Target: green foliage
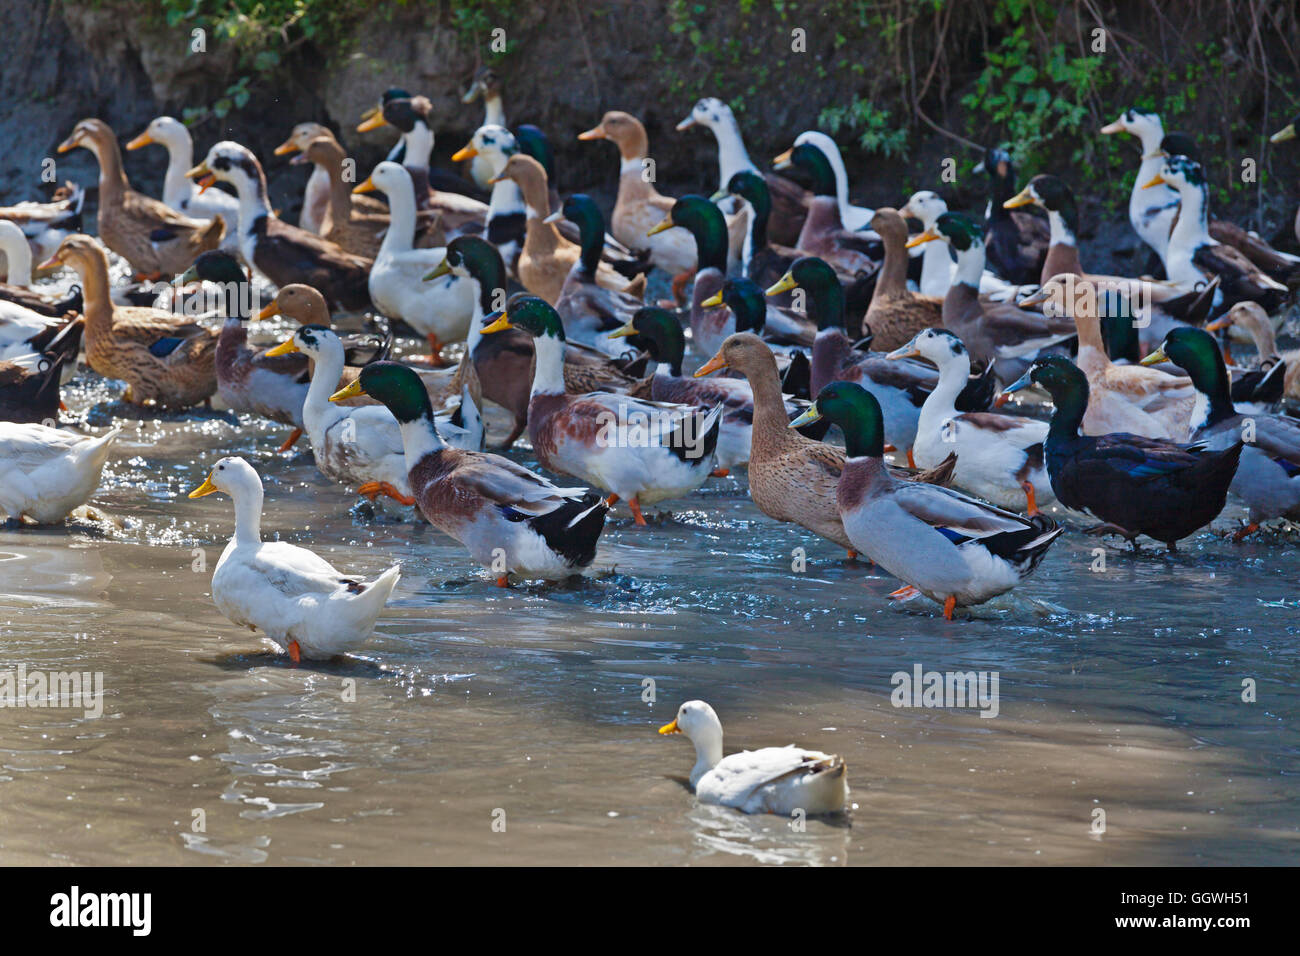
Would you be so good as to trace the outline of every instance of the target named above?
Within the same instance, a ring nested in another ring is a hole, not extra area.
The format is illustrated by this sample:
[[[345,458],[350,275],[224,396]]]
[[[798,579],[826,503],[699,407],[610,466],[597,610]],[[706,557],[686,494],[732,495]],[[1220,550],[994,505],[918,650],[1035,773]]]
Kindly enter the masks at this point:
[[[887,157],[900,156],[905,152],[908,142],[907,128],[893,121],[890,110],[880,108],[856,95],[848,105],[833,105],[822,110],[818,119],[819,126],[832,136],[838,135],[841,131],[857,133],[857,144],[868,153],[880,153]]]

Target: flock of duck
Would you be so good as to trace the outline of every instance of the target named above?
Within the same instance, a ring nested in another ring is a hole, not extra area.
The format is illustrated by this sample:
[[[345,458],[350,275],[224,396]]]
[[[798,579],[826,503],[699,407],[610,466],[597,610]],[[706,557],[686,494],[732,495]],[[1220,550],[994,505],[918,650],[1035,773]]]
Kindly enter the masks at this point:
[[[213,402],[290,427],[282,453],[306,433],[319,471],[363,496],[412,506],[496,580],[566,578],[591,565],[612,509],[622,501],[639,527],[645,511],[743,467],[755,506],[773,520],[798,526],[878,565],[901,583],[891,598],[934,600],[946,616],[1009,591],[1029,577],[1068,524],[1093,515],[1095,532],[1174,543],[1213,522],[1231,494],[1250,511],[1238,538],[1274,518],[1300,518],[1300,423],[1280,411],[1300,393],[1300,360],[1277,352],[1275,338],[1300,261],[1208,212],[1205,168],[1192,137],[1163,130],[1159,116],[1129,109],[1100,132],[1135,137],[1142,153],[1129,204],[1130,223],[1152,252],[1151,278],[1087,273],[1081,264],[1077,207],[1066,179],[1044,172],[1019,189],[1011,155],[991,148],[974,171],[989,180],[989,210],[981,217],[952,210],[931,190],[875,210],[852,204],[845,165],[831,137],[806,131],[763,172],[749,157],[733,112],[719,99],[702,99],[676,129],[707,128],[718,143],[717,192],[673,198],[658,192],[646,129],[634,115],[612,110],[577,138],[618,149],[617,195],[609,221],[588,194],[557,195],[555,157],[542,129],[506,126],[500,77],[483,69],[464,98],[484,102],[485,122],[454,156],[462,172],[431,167],[435,123],[427,98],[389,89],[356,129],[397,128],[399,144],[360,182],[334,133],[315,122],[297,125],[274,153],[311,167],[297,226],[276,215],[258,156],[235,141],[216,142],[196,164],[189,130],[171,117],[158,117],[125,148],[164,147],[169,157],[161,200],[132,190],[114,131],[100,119],[81,120],[57,149],[87,149],[99,163],[97,237],[79,231],[83,188],[69,183],[50,201],[0,209],[7,278],[0,294],[0,511],[19,522],[60,522],[94,493],[119,427],[97,435],[59,424],[59,388],[81,356],[96,374],[126,383],[122,400],[148,416]],[[212,575],[212,600],[230,621],[260,631],[297,660],[342,654],[368,639],[401,575],[396,565],[370,582],[347,576],[305,547],[261,540],[262,479],[244,458],[222,456],[190,498],[220,491],[234,500],[234,533]],[[848,799],[843,760],[792,746],[723,757],[721,723],[707,703],[688,701],[662,733],[685,732],[697,747],[691,780],[701,798],[749,810],[833,812]],[[502,451],[526,433],[538,465],[558,481],[486,448],[485,406],[503,408],[511,423]],[[283,343],[250,343],[247,321],[281,315],[299,324]],[[1000,411],[1009,396],[1029,388],[1051,398],[1051,417]],[[38,276],[71,269],[79,285],[62,301],[32,285],[34,256]],[[417,359],[393,360],[395,327],[427,344]],[[1252,367],[1232,365],[1227,343],[1252,338],[1259,358]],[[652,269],[671,277],[663,300],[645,300]],[[343,332],[334,317],[367,313],[365,331]],[[265,307],[253,299],[255,273],[276,288]],[[130,283],[110,279],[118,256],[130,265]],[[1291,139],[1300,117],[1272,138]],[[844,444],[823,441],[833,424]]]

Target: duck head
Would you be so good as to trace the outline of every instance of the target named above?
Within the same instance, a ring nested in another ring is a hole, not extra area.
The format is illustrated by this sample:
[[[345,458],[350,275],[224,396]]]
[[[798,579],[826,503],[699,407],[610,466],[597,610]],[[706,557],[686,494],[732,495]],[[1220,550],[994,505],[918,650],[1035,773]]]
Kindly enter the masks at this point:
[[[884,435],[883,414],[876,398],[855,382],[835,381],[825,386],[808,409],[788,424],[792,428],[798,428],[824,418],[842,429],[846,443],[846,453],[849,458],[882,458],[884,451]]]
[[[632,348],[645,351],[654,362],[664,365],[675,376],[681,376],[685,347],[684,331],[680,322],[673,314],[664,309],[653,306],[645,306],[636,311],[629,322],[609,335],[613,338],[626,338]]]
[[[783,277],[766,290],[766,295],[770,297],[798,288],[806,291],[814,306],[818,330],[844,329],[844,293],[834,269],[822,259],[814,256],[807,256],[797,259]]]
[[[694,786],[702,776],[723,758],[723,732],[721,722],[712,707],[702,700],[692,700],[681,705],[673,721],[659,728],[659,735],[684,734],[696,748],[697,762],[691,773],[691,782]]]
[[[126,144],[126,150],[132,151],[151,144],[159,144],[169,148],[189,146],[193,143],[188,129],[178,120],[169,116],[158,116],[149,123],[146,129]]]
[[[735,332],[748,331],[760,336],[765,328],[766,314],[766,301],[763,289],[751,280],[743,277],[733,277],[725,280],[718,293],[701,303],[705,307],[726,306],[735,316]]]

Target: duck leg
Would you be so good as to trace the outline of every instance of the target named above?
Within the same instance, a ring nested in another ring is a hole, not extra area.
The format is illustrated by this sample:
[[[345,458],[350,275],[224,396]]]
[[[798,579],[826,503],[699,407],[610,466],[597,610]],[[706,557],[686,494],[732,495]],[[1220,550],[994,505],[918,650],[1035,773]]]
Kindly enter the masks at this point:
[[[619,495],[615,493],[611,493],[605,500],[606,507],[612,508],[619,500]]]
[[[640,507],[638,497],[634,495],[628,502],[630,508],[634,517],[635,523],[640,526],[646,526],[647,524]]]
[[[277,450],[278,453],[283,453],[289,451],[303,435],[303,427],[295,427],[288,437]]]
[[[913,586],[909,585],[905,585],[890,593],[888,597],[902,601],[910,600],[920,595],[921,592]]]
[[[949,595],[945,601],[943,614],[945,619],[951,621],[953,618],[953,614],[956,604],[956,595]]]
[[[694,279],[696,273],[696,269],[691,269],[673,276],[671,286],[672,294],[677,305],[680,306],[686,304],[685,295],[685,286]]]
[[[297,640],[291,640],[288,647],[288,651],[290,658],[294,665],[298,665],[301,661],[301,651],[300,646]]]
[[[724,478],[729,476],[730,471],[726,468],[719,468],[714,470],[710,473],[710,477],[719,478]]]
[[[495,585],[500,588],[505,588],[509,586],[508,574],[503,574],[496,577]]]
[[[414,497],[402,494],[398,489],[388,482],[384,481],[371,481],[363,484],[357,489],[357,493],[367,498],[372,502],[381,494],[390,497],[404,505],[413,505],[417,502]]]
[[[1021,486],[1026,495],[1027,503],[1027,508],[1026,512],[1027,516],[1032,517],[1038,513],[1035,490],[1032,482],[1027,479],[1021,482]]]
[[[906,453],[906,457],[908,462],[908,466],[913,469],[917,469],[913,453],[913,448],[909,447]]]
[[[1239,542],[1259,530],[1260,526],[1257,522],[1252,522],[1235,532],[1232,536],[1234,542]]]

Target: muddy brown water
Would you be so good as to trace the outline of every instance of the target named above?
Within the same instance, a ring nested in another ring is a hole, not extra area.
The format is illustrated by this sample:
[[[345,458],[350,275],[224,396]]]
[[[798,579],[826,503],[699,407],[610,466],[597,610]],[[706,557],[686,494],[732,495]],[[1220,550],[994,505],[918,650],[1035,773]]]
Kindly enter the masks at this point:
[[[746,497],[743,471],[666,507],[642,530],[622,510],[609,522],[593,572],[573,583],[497,588],[457,545],[397,505],[373,507],[317,474],[305,441],[292,454],[276,455],[283,427],[211,411],[126,423],[89,516],[58,527],[0,529],[0,668],[102,673],[103,716],[72,709],[0,709],[0,862],[11,864],[453,864],[981,864],[1296,863],[1300,858],[1297,714],[1297,538],[1278,533],[1237,545],[1202,532],[1177,555],[1129,551],[1072,532],[1057,542],[1034,578],[1012,595],[945,622],[924,599],[902,606],[886,598],[899,583],[802,532],[765,519]],[[404,575],[371,643],[345,659],[293,668],[269,643],[223,619],[210,600],[210,572],[234,527],[229,498],[185,498],[222,454],[246,456],[267,484],[263,533],[312,547],[341,569],[370,576],[399,561]],[[683,782],[694,756],[685,738],[656,735],[682,701],[700,696],[719,711],[730,750],[795,742],[845,756],[854,806],[846,818],[797,822],[697,805]],[[999,673],[998,716],[983,719],[975,709],[893,707],[892,675],[922,670]],[[65,389],[70,419],[107,424],[121,388],[83,369]],[[258,322],[257,337],[276,341],[285,327]],[[1256,703],[1242,701],[1244,679],[1255,681]],[[806,570],[793,570],[795,548],[806,549]],[[1095,571],[1097,546],[1105,546],[1105,571]]]

